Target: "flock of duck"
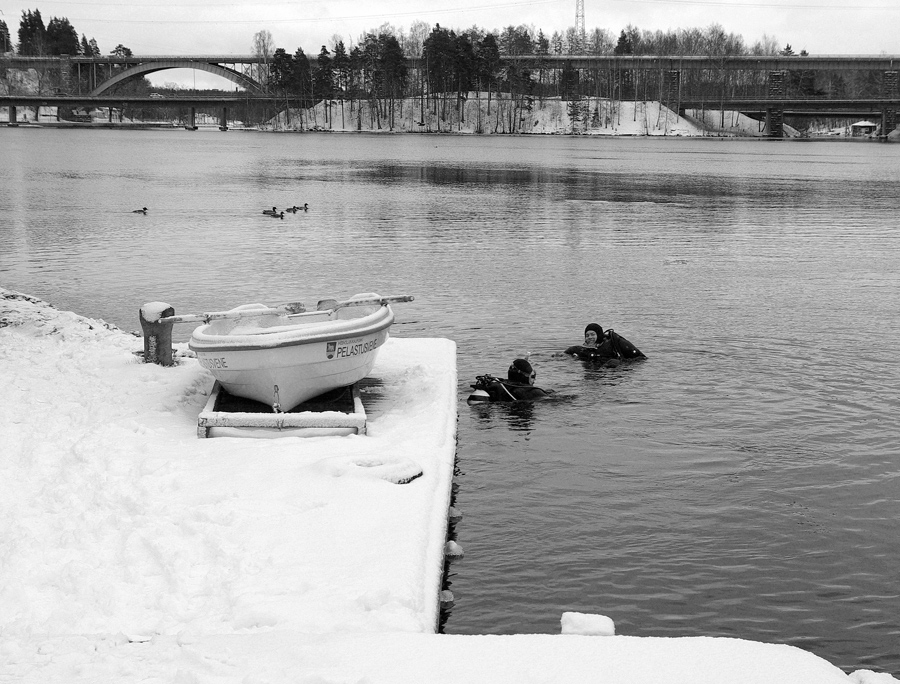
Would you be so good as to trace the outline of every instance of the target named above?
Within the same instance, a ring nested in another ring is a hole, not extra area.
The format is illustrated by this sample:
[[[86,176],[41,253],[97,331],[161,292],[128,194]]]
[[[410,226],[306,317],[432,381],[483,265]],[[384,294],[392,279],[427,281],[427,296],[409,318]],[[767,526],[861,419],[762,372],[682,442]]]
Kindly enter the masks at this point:
[[[273,206],[271,210],[267,209],[262,211],[263,214],[275,218],[279,218],[283,219],[285,211],[291,213],[296,213],[299,211],[308,211],[308,204],[306,203],[302,206],[297,206],[295,205],[287,208],[283,211],[278,211],[276,207]]]
[[[284,212],[292,213],[296,213],[299,211],[308,211],[308,204],[306,203],[302,206],[295,206],[288,207],[284,210],[279,212],[274,205],[271,210],[267,209],[262,211],[262,214],[276,218],[284,219]],[[131,211],[133,213],[146,215],[148,210],[147,206],[142,208]]]

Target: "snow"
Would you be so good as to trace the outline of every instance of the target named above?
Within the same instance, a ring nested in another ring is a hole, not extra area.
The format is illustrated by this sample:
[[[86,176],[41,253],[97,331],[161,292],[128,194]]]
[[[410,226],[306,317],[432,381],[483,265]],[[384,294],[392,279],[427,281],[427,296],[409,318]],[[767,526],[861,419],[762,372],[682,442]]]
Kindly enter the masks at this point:
[[[563,612],[561,619],[561,633],[569,635],[574,634],[600,636],[613,636],[615,633],[615,626],[613,621],[609,618],[605,616],[588,614],[576,612]]]
[[[560,635],[454,636],[435,634],[444,552],[461,556],[462,548],[444,546],[455,448],[457,385],[454,342],[440,339],[390,339],[381,352],[372,375],[380,380],[366,435],[264,439],[196,438],[196,423],[213,381],[181,344],[176,346],[177,366],[166,368],[141,362],[135,354],[142,346],[138,336],[0,287],[0,643],[0,682],[172,682],[180,684],[489,682],[706,683],[884,684],[898,680],[862,669],[849,676],[821,658],[791,646],[722,638],[641,638],[614,634],[613,622],[605,616],[563,613]],[[413,469],[423,474],[400,485]]]
[[[281,111],[267,126],[275,130],[378,131],[387,132],[447,132],[467,134],[575,134],[605,136],[725,136],[762,137],[766,135],[759,122],[737,112],[713,110],[688,110],[687,117],[657,101],[620,101],[596,97],[584,98],[575,103],[556,97],[535,99],[526,107],[511,102],[508,97],[492,97],[489,105],[487,94],[471,92],[456,106],[455,94],[446,108],[429,105],[423,109],[418,99],[409,97],[396,105],[397,116],[392,121],[373,112],[368,102],[333,101],[329,104],[322,102],[310,108]],[[796,135],[794,129],[786,127],[786,135]]]
[[[140,307],[140,312],[143,319],[148,322],[157,322],[162,317],[164,312],[171,307],[167,303],[161,302],[149,302]]]

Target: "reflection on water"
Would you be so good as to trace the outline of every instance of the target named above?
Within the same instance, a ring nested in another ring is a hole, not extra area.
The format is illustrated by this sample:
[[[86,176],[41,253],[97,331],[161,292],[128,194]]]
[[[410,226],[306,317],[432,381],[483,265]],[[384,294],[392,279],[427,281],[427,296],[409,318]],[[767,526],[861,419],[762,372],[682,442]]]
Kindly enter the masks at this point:
[[[438,136],[264,135],[229,133],[66,131],[0,129],[0,285],[47,299],[56,305],[136,330],[139,305],[161,299],[183,314],[253,302],[309,301],[367,291],[417,296],[397,310],[396,336],[448,336],[458,343],[459,392],[458,504],[465,516],[455,529],[466,559],[450,567],[455,600],[444,627],[450,633],[558,632],[562,611],[598,612],[612,617],[621,635],[727,635],[799,645],[848,670],[866,667],[900,673],[896,538],[900,385],[897,351],[900,235],[896,226],[899,146],[690,140],[599,140],[559,137],[494,139]],[[502,372],[514,357],[526,356],[559,399],[529,405],[468,407],[464,401],[477,374]],[[592,320],[617,330],[649,355],[647,362],[601,370],[560,354]],[[306,203],[311,211],[273,221],[260,210]]]

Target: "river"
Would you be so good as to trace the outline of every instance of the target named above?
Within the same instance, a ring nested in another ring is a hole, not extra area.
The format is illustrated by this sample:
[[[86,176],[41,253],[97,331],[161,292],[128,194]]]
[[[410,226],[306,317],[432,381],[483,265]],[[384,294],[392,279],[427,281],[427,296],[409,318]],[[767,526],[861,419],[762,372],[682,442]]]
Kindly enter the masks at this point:
[[[181,314],[252,302],[306,301],[367,291],[415,295],[415,302],[396,306],[396,337],[449,337],[458,343],[459,396],[458,505],[465,516],[454,531],[466,554],[447,578],[457,600],[443,625],[446,633],[556,633],[563,610],[601,613],[614,619],[618,633],[639,636],[725,636],[798,645],[848,671],[865,667],[900,674],[900,548],[895,527],[900,516],[900,363],[897,359],[900,303],[900,146],[874,143],[649,138],[513,137],[0,129],[0,285],[46,299],[56,306],[136,331],[138,307],[148,301],[167,301]],[[526,406],[467,406],[465,399],[476,374],[502,375],[513,358],[528,355],[537,372],[537,384],[557,390],[557,399]],[[601,370],[560,354],[593,320],[624,335],[650,357],[644,362]],[[306,204],[310,211],[268,219],[261,209]]]

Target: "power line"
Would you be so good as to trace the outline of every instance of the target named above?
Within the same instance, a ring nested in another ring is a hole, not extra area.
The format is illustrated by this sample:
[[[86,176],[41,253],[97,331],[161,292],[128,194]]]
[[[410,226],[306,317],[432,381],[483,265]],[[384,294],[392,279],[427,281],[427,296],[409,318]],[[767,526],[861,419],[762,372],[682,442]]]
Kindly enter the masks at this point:
[[[292,23],[319,23],[363,19],[385,19],[388,15],[382,13],[312,18],[308,17],[281,19],[260,18],[250,19],[228,19],[216,18],[213,23],[220,24],[254,24],[265,23],[269,24]],[[470,7],[422,10],[406,12],[390,12],[390,18],[400,17],[466,13],[476,11],[549,4],[558,4],[562,0],[528,0],[524,2],[514,2]],[[147,19],[124,19],[81,17],[74,17],[73,21],[95,22],[125,24],[209,24],[211,20],[194,20],[172,19],[167,20]],[[193,8],[207,7],[212,10],[218,10],[222,5],[211,7],[207,5],[155,5],[142,5],[142,6],[168,9]],[[106,5],[109,3],[80,3],[83,4]],[[245,7],[247,5],[229,5]]]
[[[627,4],[661,4],[678,6],[683,5],[711,6],[726,7],[734,9],[757,8],[816,10],[836,10],[847,11],[870,10],[893,11],[900,10],[900,6],[896,5],[891,6],[883,5],[868,6],[843,4],[836,5],[832,4],[786,4],[778,2],[729,2],[717,0],[612,0],[616,2]]]
[[[620,4],[657,4],[675,6],[701,6],[726,7],[734,9],[749,9],[766,8],[781,9],[853,11],[866,10],[893,11],[900,10],[899,5],[863,5],[808,3],[796,3],[786,4],[775,1],[729,2],[725,0],[611,0]],[[436,9],[427,9],[405,12],[390,12],[390,16],[404,16],[427,15],[445,13],[458,13],[558,3],[562,0],[520,0],[509,2],[488,4],[466,7],[452,7]],[[175,2],[177,3],[130,3],[129,8],[183,9],[207,8],[220,11],[222,7],[239,7],[245,9],[254,7],[245,3],[218,3],[214,6],[204,3]],[[217,23],[251,23],[257,21],[270,21],[281,22],[296,21],[315,22],[360,19],[383,18],[387,15],[383,13],[336,16],[326,18],[259,20],[217,20]],[[84,2],[72,1],[65,2],[66,7],[73,6],[123,7],[120,1],[91,0]],[[128,23],[207,23],[199,21],[176,21],[91,19],[97,21]],[[282,2],[266,2],[266,8],[283,6],[290,7],[298,7],[296,0],[286,0]]]

